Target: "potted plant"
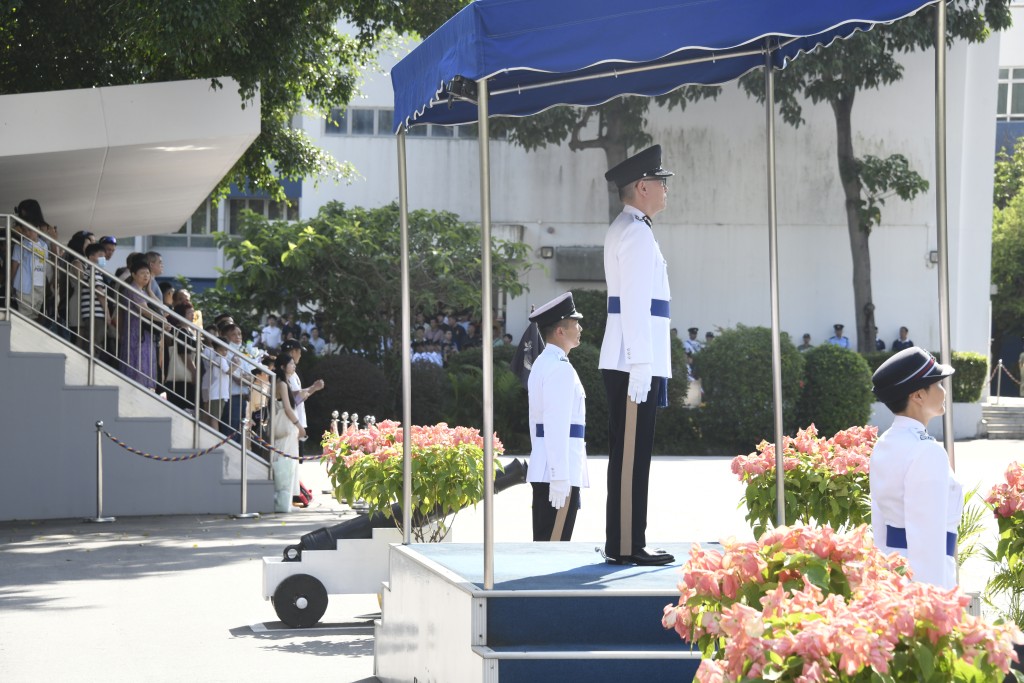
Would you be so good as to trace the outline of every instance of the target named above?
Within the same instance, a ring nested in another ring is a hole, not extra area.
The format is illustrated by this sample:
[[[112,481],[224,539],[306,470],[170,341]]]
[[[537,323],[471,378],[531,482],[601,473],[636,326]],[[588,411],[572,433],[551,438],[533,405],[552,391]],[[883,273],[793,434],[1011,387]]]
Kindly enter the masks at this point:
[[[907,564],[898,554],[883,555],[872,543],[866,526],[862,525],[846,534],[837,533],[826,527],[781,527],[765,533],[757,542],[724,541],[720,550],[693,545],[689,559],[683,566],[679,602],[665,606],[662,623],[699,648],[704,658],[695,678],[702,683],[744,681],[815,682],[992,681],[1009,672],[1011,663],[1017,659],[1013,645],[1024,641],[1023,633],[1012,623],[992,625],[964,610],[970,599],[955,589],[946,591],[932,585],[910,581]]]
[[[783,454],[785,490],[785,521],[787,525],[816,523],[838,529],[848,529],[870,521],[870,504],[868,475],[870,455],[878,435],[876,426],[854,427],[838,432],[831,438],[821,438],[813,424],[798,431],[795,437],[783,437]],[[746,518],[756,537],[761,535],[776,519],[776,469],[775,446],[763,440],[752,454],[738,456],[732,460],[732,470],[747,487],[743,499],[747,508]]]
[[[410,534],[417,542],[439,542],[450,532],[450,519],[461,509],[482,500],[484,487],[483,437],[477,429],[439,424],[429,426],[411,426],[413,525]],[[322,442],[324,459],[338,501],[364,499],[370,511],[396,517],[396,524],[401,528],[402,521],[391,506],[401,502],[403,489],[403,431],[399,422],[383,421],[363,429],[351,428],[341,434],[325,433]],[[495,434],[493,444],[495,472],[501,471],[501,465],[496,456],[504,451],[502,445]]]
[[[985,554],[994,566],[993,573],[986,586],[985,594],[986,602],[997,609],[1003,618],[1012,622],[1020,628],[1024,628],[1024,606],[1021,601],[1024,596],[1024,466],[1020,463],[1011,463],[1005,472],[1004,482],[994,485],[985,499],[996,517],[999,535],[995,550],[986,547]],[[1019,654],[1024,655],[1024,651],[1018,650]]]

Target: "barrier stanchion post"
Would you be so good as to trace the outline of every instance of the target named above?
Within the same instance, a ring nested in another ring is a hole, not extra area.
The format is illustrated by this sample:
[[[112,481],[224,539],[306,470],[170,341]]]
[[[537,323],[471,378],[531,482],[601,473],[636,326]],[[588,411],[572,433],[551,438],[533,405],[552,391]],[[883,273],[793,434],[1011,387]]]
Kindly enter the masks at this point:
[[[1003,369],[1003,363],[1001,358],[998,359],[997,373],[997,377],[996,402],[995,400],[996,405],[999,405],[1001,392],[1001,380]]]
[[[96,428],[96,448],[97,470],[97,488],[96,503],[97,509],[95,518],[88,518],[84,521],[96,523],[108,523],[116,521],[116,517],[104,517],[102,513],[103,499],[103,478],[102,455],[102,434],[103,422],[98,420],[95,424]]]
[[[249,418],[243,416],[241,422],[241,437],[240,441],[241,463],[241,470],[240,474],[241,486],[241,513],[231,516],[236,519],[256,519],[260,517],[259,512],[247,512],[247,454],[248,430]]]

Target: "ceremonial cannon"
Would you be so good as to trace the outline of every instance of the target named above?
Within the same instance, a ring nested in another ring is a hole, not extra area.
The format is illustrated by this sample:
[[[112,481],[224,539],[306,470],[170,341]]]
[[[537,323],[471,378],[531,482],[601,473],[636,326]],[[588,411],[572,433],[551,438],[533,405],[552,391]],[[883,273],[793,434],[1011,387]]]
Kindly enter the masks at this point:
[[[329,594],[374,594],[379,592],[381,584],[388,579],[388,553],[390,546],[403,540],[396,521],[402,518],[402,508],[395,502],[388,517],[382,513],[362,514],[331,527],[324,527],[301,536],[298,543],[285,547],[281,557],[263,557],[263,597],[271,600],[278,618],[290,627],[307,628],[316,624],[326,611]],[[496,493],[526,481],[527,465],[515,458],[495,477],[494,489]],[[440,515],[432,515],[426,520],[427,524]]]

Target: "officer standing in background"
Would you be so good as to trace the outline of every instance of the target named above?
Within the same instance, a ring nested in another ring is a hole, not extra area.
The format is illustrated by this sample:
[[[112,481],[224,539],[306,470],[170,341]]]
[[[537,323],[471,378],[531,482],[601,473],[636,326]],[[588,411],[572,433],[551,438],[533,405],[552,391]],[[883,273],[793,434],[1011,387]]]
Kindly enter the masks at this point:
[[[835,324],[833,327],[834,331],[834,335],[826,340],[826,343],[848,349],[851,348],[849,339],[843,335],[844,327],[842,324]]]
[[[535,324],[546,343],[541,353],[533,362],[528,381],[529,413],[532,449],[527,476],[533,490],[532,516],[534,541],[570,541],[580,503],[580,487],[589,487],[584,436],[585,424],[585,392],[576,372],[566,355],[580,343],[582,328],[578,322],[583,316],[576,311],[571,292],[566,292],[535,310],[528,319]]]
[[[874,393],[895,415],[892,425],[876,442],[871,455],[870,486],[874,542],[885,555],[896,551],[908,560],[915,581],[930,583],[945,589],[957,586],[955,553],[958,527],[963,507],[963,489],[951,468],[946,450],[926,432],[928,421],[945,413],[945,390],[940,380],[954,373],[953,367],[940,364],[927,352],[917,347],[911,347],[895,354],[879,367],[872,377]]]
[[[690,327],[688,330],[688,339],[684,341],[684,349],[687,354],[695,354],[702,350],[704,345],[699,340],[697,336],[698,334],[699,328],[695,327]]]
[[[653,235],[651,218],[665,208],[667,199],[667,178],[675,174],[661,168],[661,148],[657,144],[623,161],[605,174],[605,179],[616,184],[624,206],[607,231],[604,246],[604,262],[608,294],[608,318],[599,361],[607,394],[609,414],[609,451],[605,558],[615,564],[662,565],[675,559],[663,550],[646,548],[646,537],[649,478],[657,406],[667,406],[667,379],[671,377],[669,287],[667,264]]]

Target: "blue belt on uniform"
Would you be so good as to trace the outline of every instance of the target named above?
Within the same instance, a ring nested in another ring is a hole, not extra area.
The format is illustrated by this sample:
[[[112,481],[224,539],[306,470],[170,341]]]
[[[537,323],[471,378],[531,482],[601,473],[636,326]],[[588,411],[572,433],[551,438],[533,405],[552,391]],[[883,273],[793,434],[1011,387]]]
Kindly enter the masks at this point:
[[[670,304],[669,300],[651,299],[651,316],[670,318]],[[621,299],[617,296],[610,296],[608,299],[608,314],[621,314]]]
[[[886,546],[890,548],[904,549],[908,548],[906,533],[906,529],[892,526],[886,524]],[[957,538],[956,533],[950,532],[946,532],[946,555],[954,557]]]
[[[570,424],[569,434],[570,438],[584,438],[585,430],[585,425],[581,424]],[[537,438],[542,438],[545,436],[543,423],[538,423],[536,426],[535,434]]]

